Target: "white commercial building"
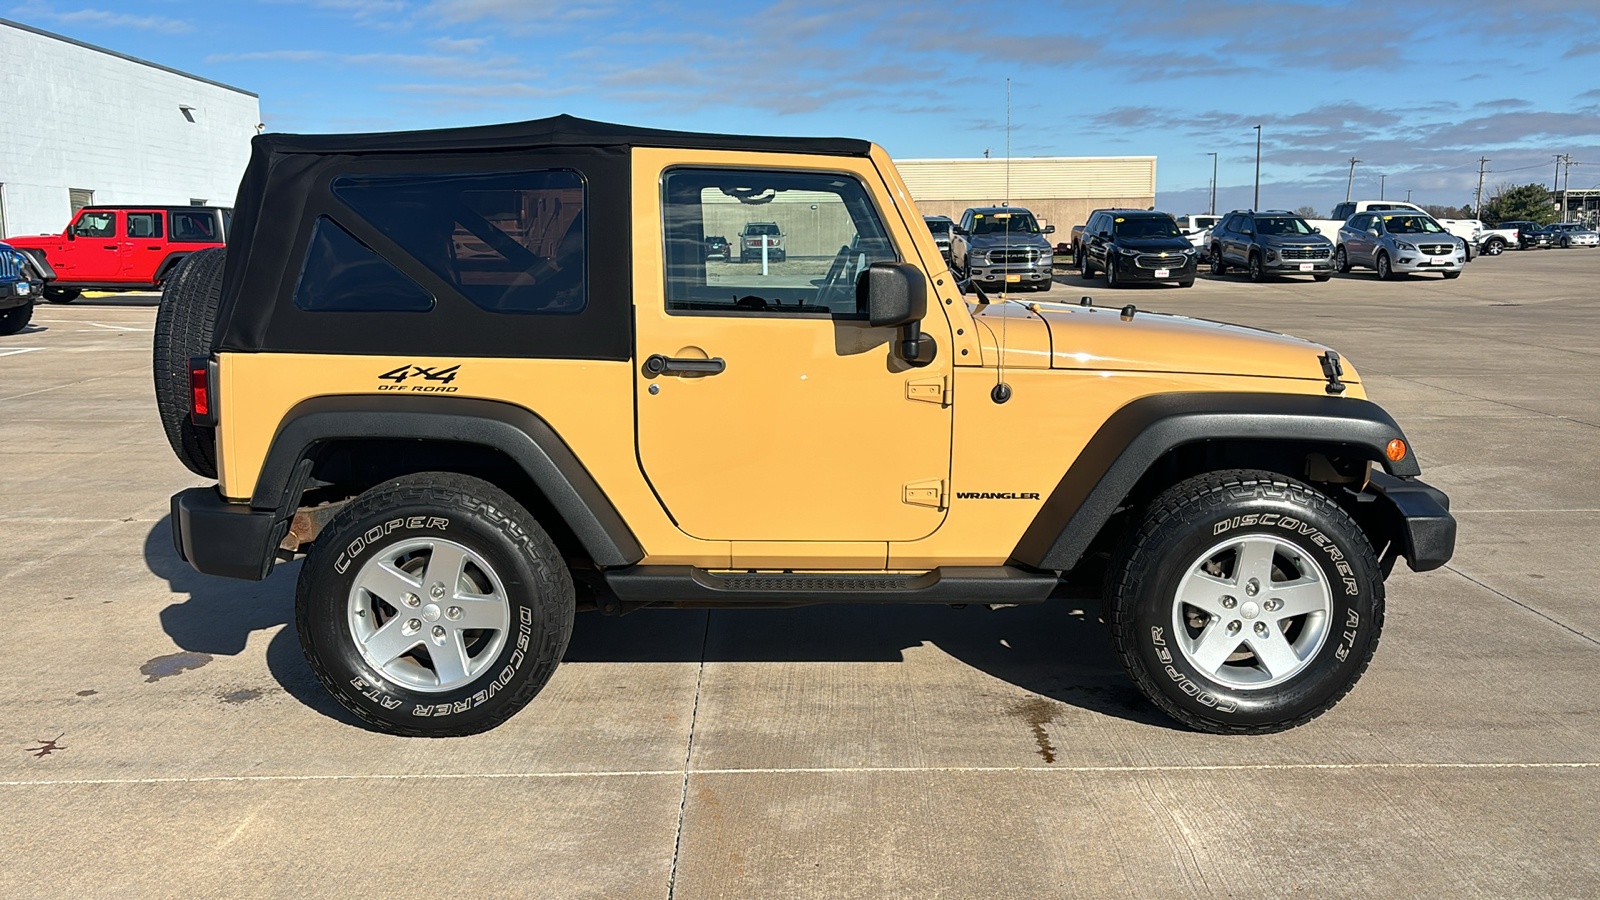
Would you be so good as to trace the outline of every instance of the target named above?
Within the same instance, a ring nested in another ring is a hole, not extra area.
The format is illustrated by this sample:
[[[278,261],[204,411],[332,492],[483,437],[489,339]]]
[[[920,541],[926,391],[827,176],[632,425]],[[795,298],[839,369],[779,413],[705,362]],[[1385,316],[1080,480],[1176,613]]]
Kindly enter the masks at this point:
[[[261,118],[256,94],[0,18],[0,94],[10,111],[0,132],[0,236],[61,232],[79,207],[91,204],[211,205],[231,206]]]

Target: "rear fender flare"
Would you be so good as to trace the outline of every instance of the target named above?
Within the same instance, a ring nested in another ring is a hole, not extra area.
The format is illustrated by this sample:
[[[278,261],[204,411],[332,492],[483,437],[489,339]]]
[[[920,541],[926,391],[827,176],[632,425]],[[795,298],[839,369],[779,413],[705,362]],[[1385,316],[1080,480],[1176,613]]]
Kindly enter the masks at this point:
[[[1391,476],[1413,476],[1421,474],[1413,451],[1395,463],[1384,455],[1389,441],[1405,436],[1396,422],[1379,405],[1359,399],[1303,394],[1197,392],[1154,395],[1133,401],[1108,418],[1065,473],[1013,550],[1012,564],[1061,571],[1072,569],[1115,511],[1156,461],[1179,446],[1212,441],[1288,442],[1348,448],[1383,465]]]
[[[336,395],[307,399],[291,409],[279,426],[259,475],[251,502],[253,508],[277,510],[280,518],[288,518],[298,504],[312,457],[319,443],[347,439],[415,439],[480,445],[500,451],[521,467],[569,527],[593,562],[600,566],[630,565],[644,559],[643,549],[619,513],[563,440],[543,419],[527,409],[510,404],[479,399],[413,396]]]

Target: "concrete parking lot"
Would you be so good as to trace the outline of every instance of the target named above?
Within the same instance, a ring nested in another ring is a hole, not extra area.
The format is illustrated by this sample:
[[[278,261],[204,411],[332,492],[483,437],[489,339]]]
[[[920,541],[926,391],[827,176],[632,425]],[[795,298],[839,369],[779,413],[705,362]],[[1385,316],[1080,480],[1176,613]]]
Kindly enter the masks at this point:
[[[792,611],[647,611],[620,618],[582,616],[566,663],[532,706],[491,734],[441,741],[388,738],[359,728],[325,696],[302,659],[291,622],[296,564],[257,584],[198,576],[173,554],[166,498],[198,482],[172,457],[157,422],[148,367],[155,298],[128,296],[37,308],[34,328],[0,341],[0,585],[9,610],[8,666],[0,667],[0,894],[8,897],[415,896],[659,898],[1108,897],[1579,897],[1600,895],[1600,597],[1600,295],[1600,250],[1518,253],[1472,262],[1463,278],[1380,283],[1367,272],[1322,283],[1203,277],[1193,288],[1110,289],[1063,274],[1050,295],[1255,324],[1332,344],[1357,365],[1372,395],[1406,427],[1429,481],[1451,493],[1462,535],[1450,567],[1421,577],[1401,568],[1390,582],[1387,629],[1368,674],[1341,706],[1304,728],[1265,738],[1212,737],[1179,730],[1140,698],[1115,663],[1093,600],[1014,609],[818,607]]]

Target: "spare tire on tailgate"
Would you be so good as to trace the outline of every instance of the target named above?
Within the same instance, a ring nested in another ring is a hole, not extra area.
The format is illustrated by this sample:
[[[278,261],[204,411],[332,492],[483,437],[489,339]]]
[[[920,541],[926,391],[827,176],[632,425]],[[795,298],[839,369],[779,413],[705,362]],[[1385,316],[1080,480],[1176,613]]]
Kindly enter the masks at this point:
[[[214,428],[195,425],[190,418],[189,359],[209,355],[220,297],[226,248],[209,248],[195,252],[179,262],[165,280],[154,333],[153,350],[154,385],[159,413],[170,445],[181,462],[194,473],[209,478],[216,477]]]

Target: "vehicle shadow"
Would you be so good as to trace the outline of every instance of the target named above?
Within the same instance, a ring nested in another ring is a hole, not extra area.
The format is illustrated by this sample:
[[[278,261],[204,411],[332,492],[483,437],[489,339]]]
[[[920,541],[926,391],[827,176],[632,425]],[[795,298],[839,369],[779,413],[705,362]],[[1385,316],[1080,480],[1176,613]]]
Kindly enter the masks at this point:
[[[945,606],[866,604],[809,606],[791,609],[707,610],[644,609],[618,618],[591,612],[579,616],[564,663],[634,663],[903,662],[905,650],[930,645],[988,675],[1047,698],[1090,711],[1159,727],[1177,727],[1138,694],[1116,660],[1096,600],[1061,598],[1043,604],[994,610],[979,605],[956,610]],[[227,656],[243,653],[253,632],[277,629],[264,654],[270,675],[285,692],[320,714],[357,727],[368,727],[339,706],[317,681],[300,650],[294,619],[294,591],[300,563],[281,564],[265,582],[249,582],[202,575],[179,558],[172,544],[170,516],[154,525],[144,541],[145,565],[184,598],[159,613],[163,629],[182,650]]]
[[[179,558],[173,545],[170,515],[157,522],[145,539],[144,556],[148,570],[167,581],[172,592],[188,597],[161,610],[159,617],[164,631],[182,650],[224,656],[242,654],[252,633],[277,628],[266,650],[265,659],[270,675],[283,690],[310,709],[343,723],[367,727],[344,709],[320,685],[301,652],[294,622],[294,588],[300,566],[297,562],[278,566],[265,582],[252,582],[203,575]]]
[[[138,292],[136,293],[121,293],[95,297],[83,295],[65,304],[54,304],[50,303],[36,304],[36,308],[48,308],[54,306],[70,307],[123,308],[156,307],[160,306],[161,294],[152,292]]]

